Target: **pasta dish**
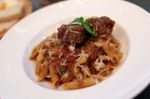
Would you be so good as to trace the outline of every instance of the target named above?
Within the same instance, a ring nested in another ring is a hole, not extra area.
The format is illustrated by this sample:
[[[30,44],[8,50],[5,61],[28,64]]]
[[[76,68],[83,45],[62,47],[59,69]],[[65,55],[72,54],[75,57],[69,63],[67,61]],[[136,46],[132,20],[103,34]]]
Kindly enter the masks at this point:
[[[37,80],[40,82],[47,81],[53,88],[58,89],[60,88],[69,90],[70,89],[76,89],[86,87],[97,84],[98,83],[102,81],[107,77],[112,74],[115,69],[119,66],[121,59],[123,55],[120,51],[120,44],[118,40],[116,40],[112,34],[113,28],[115,24],[115,21],[111,20],[110,18],[106,16],[101,16],[103,17],[92,17],[84,19],[85,18],[81,17],[75,19],[71,22],[70,23],[61,25],[57,30],[58,31],[45,39],[39,44],[33,48],[30,58],[30,60],[34,61],[35,63],[35,73],[37,76]]]

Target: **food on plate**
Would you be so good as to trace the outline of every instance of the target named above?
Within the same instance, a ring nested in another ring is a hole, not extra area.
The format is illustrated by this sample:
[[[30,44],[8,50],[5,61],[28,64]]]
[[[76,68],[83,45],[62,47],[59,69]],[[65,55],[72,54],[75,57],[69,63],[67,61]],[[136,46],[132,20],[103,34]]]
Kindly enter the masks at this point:
[[[107,77],[112,74],[114,70],[118,67],[121,61],[123,55],[121,51],[120,50],[120,44],[118,40],[116,40],[112,34],[113,28],[115,24],[115,21],[111,20],[110,18],[106,16],[101,16],[103,17],[94,17],[83,19],[85,18],[81,17],[75,19],[71,22],[68,24],[64,24],[59,27],[57,32],[53,34],[45,39],[39,44],[33,48],[30,58],[31,61],[32,59],[35,63],[35,73],[37,76],[39,82],[46,81],[54,88],[59,89],[76,89],[94,85],[102,81]]]
[[[2,38],[2,37],[8,29],[9,29],[22,18],[29,14],[30,12],[31,14],[32,8],[30,2],[27,0],[4,0],[0,1],[0,38]]]

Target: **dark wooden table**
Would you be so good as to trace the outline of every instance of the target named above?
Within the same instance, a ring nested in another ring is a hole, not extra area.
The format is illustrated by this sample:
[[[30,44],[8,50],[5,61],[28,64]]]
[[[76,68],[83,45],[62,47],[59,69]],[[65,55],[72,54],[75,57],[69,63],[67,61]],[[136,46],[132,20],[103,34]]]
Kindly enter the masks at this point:
[[[140,6],[149,12],[150,12],[150,0],[126,0],[130,2],[131,2]],[[150,99],[150,84],[146,89],[142,91],[139,95],[134,98],[136,99]],[[45,0],[31,0],[33,7],[33,9],[34,11],[42,7],[42,5],[46,5],[46,2],[43,2],[41,5],[40,1],[44,1]],[[55,3],[55,1],[58,2],[59,1],[63,1],[61,0],[46,0],[46,1],[50,1],[50,3]]]

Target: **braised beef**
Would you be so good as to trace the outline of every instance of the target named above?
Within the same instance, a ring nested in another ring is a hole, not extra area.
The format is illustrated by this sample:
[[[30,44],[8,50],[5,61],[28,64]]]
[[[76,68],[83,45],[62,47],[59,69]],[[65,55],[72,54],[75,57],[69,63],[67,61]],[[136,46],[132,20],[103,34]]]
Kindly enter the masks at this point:
[[[98,36],[106,36],[110,35],[113,29],[115,22],[109,18],[105,16],[99,18],[95,17],[96,18],[91,18],[91,19],[88,23],[89,26],[93,28],[92,29],[96,32]]]
[[[90,54],[89,59],[87,59],[91,62],[92,60],[92,62],[96,60],[99,56],[101,52],[100,50],[102,49],[96,46],[97,45],[92,45],[90,48],[90,52],[89,50]]]
[[[80,25],[75,24],[73,25],[63,25],[59,28],[58,29],[58,38],[60,39],[61,43],[73,44],[82,43],[85,39],[85,31],[84,27]]]
[[[62,44],[74,44],[76,48],[77,48],[84,45],[86,43],[83,41],[87,41],[91,38],[97,39],[95,38],[98,37],[100,37],[109,36],[112,32],[115,22],[109,18],[105,16],[99,18],[95,17],[91,18],[88,23],[88,24],[92,29],[95,33],[96,31],[96,37],[94,36],[89,33],[88,32],[85,28],[85,27],[81,25],[75,24],[62,25],[62,26],[58,28],[58,32],[57,34],[58,38]]]
[[[93,66],[89,65],[89,69],[92,74],[97,74],[98,72]]]

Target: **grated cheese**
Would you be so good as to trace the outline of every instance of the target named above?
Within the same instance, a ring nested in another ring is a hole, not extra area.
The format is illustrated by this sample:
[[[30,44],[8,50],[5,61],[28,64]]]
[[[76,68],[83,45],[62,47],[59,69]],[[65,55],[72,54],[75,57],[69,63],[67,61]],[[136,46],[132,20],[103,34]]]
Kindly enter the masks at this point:
[[[77,69],[77,67],[80,67],[82,70],[84,66],[79,64],[75,64],[75,68],[74,68],[76,73]]]
[[[62,66],[68,65],[67,64],[67,60],[65,59],[64,61],[59,64]]]
[[[109,56],[105,55],[101,55],[100,57],[99,55],[99,59],[103,61],[104,60],[111,61],[113,59]]]
[[[101,68],[104,68],[105,64],[104,65],[103,60],[98,61],[100,60],[98,59],[96,59],[95,63],[94,61],[95,68],[98,72]]]
[[[50,51],[48,51],[49,57],[53,57],[51,56],[56,52]]]
[[[86,62],[88,57],[89,57],[89,55],[84,53],[84,51],[82,49],[81,52],[78,56],[80,57],[76,60],[77,64],[81,64]]]
[[[73,52],[74,54],[75,46],[74,45],[70,45],[69,48],[69,50]]]
[[[96,42],[94,43],[97,47],[101,47],[103,44],[100,42]]]
[[[69,27],[69,31],[73,33],[79,34],[81,32],[77,31],[72,30],[72,27]]]
[[[63,55],[62,51],[59,55],[59,60]]]

